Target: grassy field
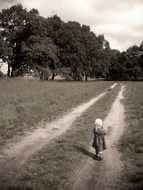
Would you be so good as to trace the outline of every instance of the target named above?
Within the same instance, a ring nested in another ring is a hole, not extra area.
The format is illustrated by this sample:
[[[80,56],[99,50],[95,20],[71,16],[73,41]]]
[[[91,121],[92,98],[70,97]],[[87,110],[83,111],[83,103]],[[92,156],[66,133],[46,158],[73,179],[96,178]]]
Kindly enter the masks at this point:
[[[75,172],[80,165],[84,164],[84,161],[90,156],[88,150],[89,145],[92,140],[93,136],[93,127],[95,118],[100,118],[104,119],[108,113],[115,98],[119,90],[119,85],[114,90],[108,91],[107,95],[103,97],[97,102],[79,118],[74,122],[71,129],[65,134],[57,139],[52,141],[50,144],[34,155],[32,157],[26,164],[12,172],[7,172],[7,174],[2,174],[1,178],[0,189],[7,190],[67,190],[71,189],[71,188],[75,179],[71,177],[74,176]],[[110,83],[104,84],[104,82],[100,84],[98,83],[85,84],[87,83],[75,83],[76,86],[82,86],[80,89],[80,93],[83,93],[83,85],[85,89],[86,87],[85,93],[90,93],[90,96],[92,96],[91,91],[92,93],[94,85],[99,91],[99,85],[102,92],[102,85],[104,85],[103,88],[107,87]],[[72,83],[68,83],[68,85],[73,85]],[[94,96],[97,91],[93,92]],[[86,100],[87,96],[83,99]],[[73,88],[72,91],[73,94]]]
[[[87,150],[93,136],[92,131],[95,117],[104,119],[109,111],[114,100],[119,90],[119,85],[114,90],[108,91],[107,95],[103,97],[97,102],[79,118],[74,122],[71,129],[65,134],[54,140],[46,147],[32,156],[29,161],[20,168],[0,174],[0,190],[70,190],[75,179],[72,178],[79,167],[83,165],[87,158],[92,155]],[[0,144],[2,145],[10,139],[15,136],[23,135],[25,131],[29,131],[38,126],[42,126],[45,122],[53,120],[62,115],[73,107],[82,103],[99,94],[109,87],[113,83],[107,82],[47,82],[23,80],[19,80],[0,80],[0,87],[1,91],[0,96],[0,136],[1,134]],[[122,159],[124,166],[121,178],[115,189],[118,190],[143,190],[143,105],[143,100],[142,96],[143,92],[143,86],[141,82],[127,82],[124,94],[125,98],[123,101],[125,108],[125,116],[127,126],[119,143],[119,148],[122,153]]]
[[[141,82],[132,82],[128,83],[127,84],[126,90],[124,94],[125,98],[123,102],[125,106],[125,112],[127,127],[121,140],[120,145],[120,149],[123,154],[124,168],[121,180],[118,182],[120,183],[118,187],[121,190],[142,190],[143,188],[143,83]]]
[[[0,141],[0,146],[4,145],[5,142],[10,140],[14,137],[23,135],[24,133],[33,129],[39,126],[44,126],[45,123],[53,120],[68,111],[75,106],[80,104],[99,94],[109,87],[114,82],[49,82],[42,82],[38,80],[13,79],[12,79],[0,80]]]

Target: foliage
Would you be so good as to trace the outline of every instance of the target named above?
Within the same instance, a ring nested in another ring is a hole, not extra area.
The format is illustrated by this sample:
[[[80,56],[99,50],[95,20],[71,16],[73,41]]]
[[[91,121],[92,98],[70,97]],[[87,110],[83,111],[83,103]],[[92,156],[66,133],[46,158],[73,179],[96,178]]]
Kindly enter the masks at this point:
[[[45,18],[39,15],[38,10],[34,9],[28,11],[19,4],[3,10],[0,13],[0,54],[4,61],[7,61],[8,65],[8,76],[22,76],[28,73],[32,70],[35,72],[39,72],[39,77],[44,72],[49,68],[52,76],[51,78],[53,81],[56,75],[60,74],[67,79],[78,80],[86,80],[89,78],[104,78],[108,80],[139,80],[143,78],[143,43],[139,46],[133,46],[124,52],[120,52],[117,50],[111,50],[109,43],[102,34],[98,36],[91,31],[89,26],[83,25],[74,21],[64,22],[57,15],[47,18]],[[48,77],[41,77],[42,79],[46,79]]]

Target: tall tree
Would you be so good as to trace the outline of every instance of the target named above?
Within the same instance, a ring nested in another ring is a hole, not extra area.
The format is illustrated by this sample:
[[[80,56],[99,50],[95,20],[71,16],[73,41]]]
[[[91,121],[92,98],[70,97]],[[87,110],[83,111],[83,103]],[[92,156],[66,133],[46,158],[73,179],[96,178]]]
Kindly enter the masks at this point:
[[[143,76],[143,41],[140,45],[139,50],[139,60],[140,66],[142,70],[142,78]]]
[[[62,40],[62,36],[64,36],[64,22],[56,15],[55,15],[52,17],[47,18],[47,36],[51,38],[53,43],[55,44],[57,52],[56,56],[58,57],[54,60],[56,61],[52,60],[49,66],[52,72],[52,79],[53,81],[55,76],[59,70],[60,67],[61,69],[62,58],[61,51],[62,53],[62,48],[65,44],[64,43],[64,37]]]
[[[48,69],[51,68],[51,64],[59,62],[58,61],[57,52],[57,48],[55,44],[52,42],[51,38],[43,36],[43,37],[32,35],[25,42],[23,50],[23,63],[25,63],[25,68],[29,69],[28,70],[27,72],[32,69],[32,70],[36,70],[43,75],[44,75],[45,71],[46,73]],[[44,79],[43,77],[42,79]]]
[[[126,53],[127,53],[128,69],[128,73],[131,79],[133,78],[134,80],[138,80],[138,78],[140,78],[142,74],[142,70],[140,64],[140,50],[138,46],[134,45],[127,49]]]
[[[4,38],[7,42],[8,46],[11,50],[11,53],[7,55],[8,58],[9,70],[10,71],[10,66],[12,71],[10,75],[10,72],[9,71],[8,73],[9,76],[19,75],[20,73],[18,72],[22,71],[22,59],[21,55],[23,42],[27,37],[29,34],[30,29],[29,31],[30,20],[32,15],[35,17],[37,16],[38,11],[37,11],[34,9],[30,11],[29,10],[29,14],[26,9],[22,7],[22,5],[18,4],[20,5],[15,5],[7,9],[3,9],[0,13],[0,26],[2,30],[2,34]]]

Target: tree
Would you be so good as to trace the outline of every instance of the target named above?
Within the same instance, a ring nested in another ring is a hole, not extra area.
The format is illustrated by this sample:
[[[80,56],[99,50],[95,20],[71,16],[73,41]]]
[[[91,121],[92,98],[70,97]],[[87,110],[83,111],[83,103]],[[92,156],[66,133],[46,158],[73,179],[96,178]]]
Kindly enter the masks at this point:
[[[62,36],[64,36],[64,22],[56,15],[55,15],[52,17],[47,18],[47,27],[46,25],[47,31],[47,36],[51,38],[52,41],[56,48],[56,59],[52,61],[51,62],[49,66],[52,72],[52,79],[53,81],[55,77],[57,72],[62,65],[62,48],[65,44],[64,43],[64,39],[62,39]]]
[[[23,62],[25,66],[29,70],[38,70],[41,75],[46,75],[43,73],[47,73],[51,68],[51,64],[57,63],[58,61],[57,53],[57,49],[56,45],[52,42],[51,38],[47,37],[34,36],[30,36],[25,42],[23,50]],[[42,79],[44,79],[43,76]]]
[[[64,68],[64,69],[60,69],[60,71],[63,71],[67,68],[66,70],[70,70],[69,76],[73,78],[73,80],[81,80],[82,78],[82,66],[84,59],[85,51],[84,46],[81,41],[81,27],[79,23],[77,22],[71,22],[65,23],[56,15],[48,19],[48,23],[47,27],[48,33],[56,45],[58,49],[58,56],[59,60],[58,64],[56,64],[52,65],[55,70],[59,72],[59,68]]]
[[[23,28],[25,24],[24,19],[25,21],[25,16],[26,10],[20,5],[16,5],[18,6],[12,6],[11,8],[7,9],[3,9],[1,13],[0,14],[0,27],[1,27],[3,32],[3,36],[7,42],[9,47],[11,47],[12,50],[11,55],[9,55],[7,56],[9,61],[7,62],[12,65],[8,65],[11,66],[12,68],[12,76],[15,70],[17,66],[18,67],[19,67],[20,61],[19,53],[21,50],[21,34],[22,28]]]
[[[111,63],[112,51],[110,47],[109,42],[105,39],[103,35],[99,35],[97,38],[97,43],[98,45],[96,49],[97,54],[96,52],[97,55],[96,62],[97,67],[95,71],[95,75],[99,77],[106,78],[108,81],[109,71],[110,65]]]
[[[2,36],[2,33],[0,31],[0,58],[2,58],[5,53],[5,46],[4,48],[5,44],[4,46],[4,40]]]
[[[110,49],[109,44],[105,39],[103,35],[96,36],[92,31],[91,33],[88,29],[88,32],[86,32],[84,37],[84,41],[86,52],[86,67],[88,72],[85,73],[92,78],[96,78],[103,77],[105,78],[108,72],[108,68],[110,63]],[[87,80],[87,76],[86,77]]]
[[[12,73],[8,72],[8,76],[12,76],[21,74],[22,71],[23,73],[22,67],[23,69],[22,60],[22,56],[21,54],[22,50],[22,46],[25,39],[29,36],[30,26],[30,19],[32,18],[32,14],[34,18],[35,17],[37,16],[37,11],[34,9],[28,12],[26,12],[28,11],[21,6],[23,5],[17,4],[19,5],[15,5],[7,9],[3,9],[0,14],[0,26],[2,30],[2,34],[10,50],[8,54],[6,55],[8,62],[9,72],[10,70],[10,66],[12,69]]]
[[[138,46],[134,45],[127,49],[126,53],[127,55],[127,64],[128,62],[127,67],[128,73],[131,79],[133,78],[134,80],[138,80],[138,78],[140,78],[142,74],[142,71],[140,63],[140,50]]]
[[[143,42],[142,42],[139,47],[139,63],[142,70],[142,78],[143,76]]]

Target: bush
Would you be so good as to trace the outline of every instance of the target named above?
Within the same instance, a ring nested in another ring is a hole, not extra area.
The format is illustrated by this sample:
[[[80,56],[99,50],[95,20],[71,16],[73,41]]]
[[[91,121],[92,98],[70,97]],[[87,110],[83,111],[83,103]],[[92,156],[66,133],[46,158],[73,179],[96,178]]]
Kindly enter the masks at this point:
[[[40,79],[43,80],[48,80],[52,73],[51,72],[50,68],[43,68],[41,71],[40,75]]]

